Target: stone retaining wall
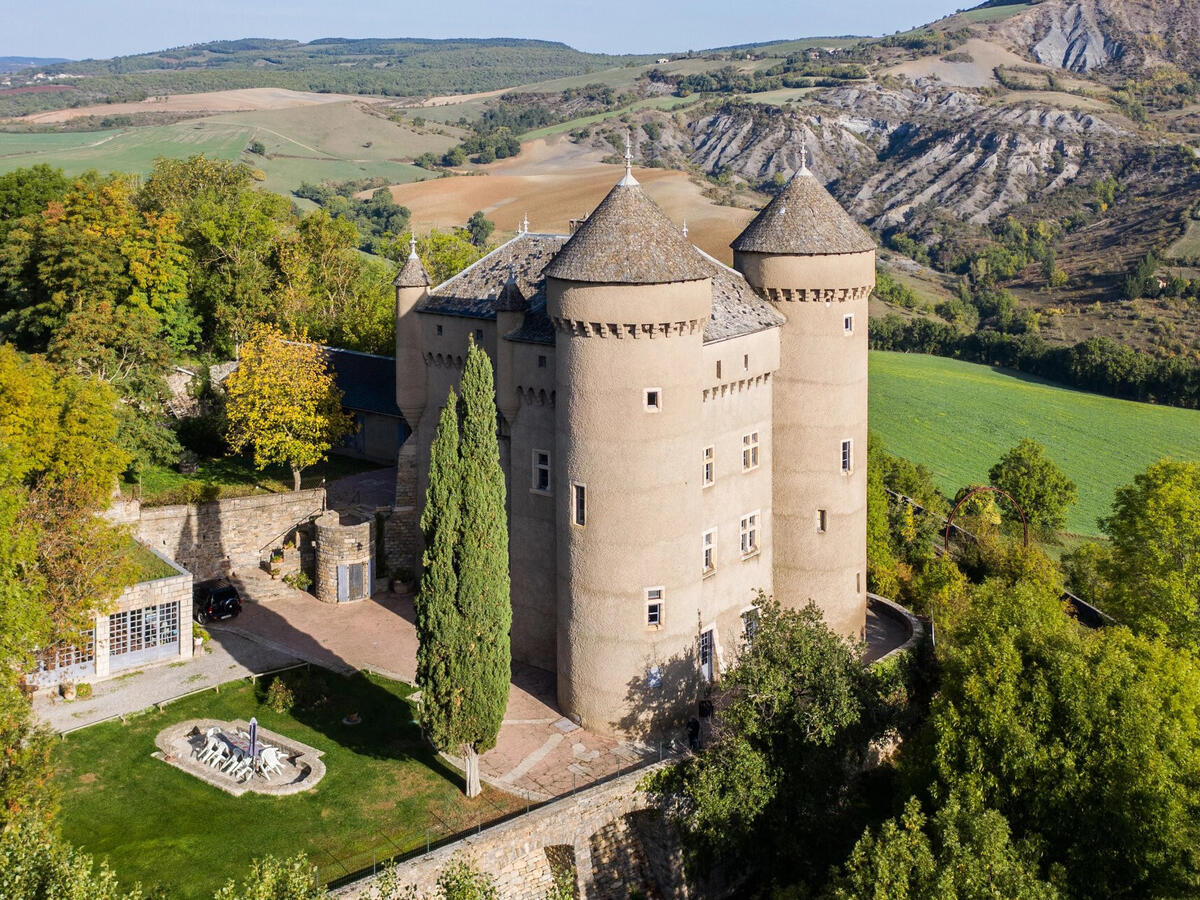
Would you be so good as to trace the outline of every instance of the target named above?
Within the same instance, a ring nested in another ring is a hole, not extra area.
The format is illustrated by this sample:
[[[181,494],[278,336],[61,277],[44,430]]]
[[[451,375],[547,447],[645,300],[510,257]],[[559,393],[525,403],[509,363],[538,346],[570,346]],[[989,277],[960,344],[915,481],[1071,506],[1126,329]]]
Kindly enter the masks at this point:
[[[679,849],[669,830],[638,787],[639,782],[663,763],[633,772],[569,796],[396,866],[401,884],[417,886],[418,895],[432,894],[439,874],[457,854],[462,854],[495,879],[500,897],[510,900],[542,900],[552,884],[552,865],[574,856],[580,898],[628,898],[633,891],[670,900],[689,896],[680,876],[682,861]],[[332,895],[340,900],[367,900],[374,880],[370,876],[335,891]]]
[[[241,567],[257,567],[265,551],[282,545],[293,533],[298,523],[304,523],[321,513],[325,506],[325,488],[317,488],[296,492],[264,494],[193,504],[143,508],[135,502],[121,502],[110,511],[110,519],[132,523],[139,541],[177,562],[200,580],[225,576]]]

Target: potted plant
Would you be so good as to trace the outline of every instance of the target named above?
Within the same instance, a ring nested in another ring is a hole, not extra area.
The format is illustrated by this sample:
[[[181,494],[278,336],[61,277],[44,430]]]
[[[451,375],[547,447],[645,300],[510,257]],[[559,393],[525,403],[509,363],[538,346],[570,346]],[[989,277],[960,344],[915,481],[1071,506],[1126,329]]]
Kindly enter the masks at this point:
[[[283,549],[278,549],[271,552],[269,564],[269,570],[272,578],[277,580],[281,571],[283,560]]]
[[[67,701],[71,701],[75,699],[76,695],[76,689],[74,683],[69,681],[60,682],[60,692],[63,699]]]

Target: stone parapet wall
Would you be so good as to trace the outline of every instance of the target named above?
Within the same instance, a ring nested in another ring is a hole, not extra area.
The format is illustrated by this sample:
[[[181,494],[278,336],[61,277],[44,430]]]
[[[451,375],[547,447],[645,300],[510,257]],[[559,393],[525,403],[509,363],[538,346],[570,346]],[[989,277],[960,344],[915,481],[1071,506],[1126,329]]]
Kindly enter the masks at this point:
[[[439,873],[460,853],[496,880],[499,896],[509,900],[542,900],[553,883],[552,865],[574,856],[580,898],[630,897],[634,892],[673,900],[690,896],[681,879],[682,861],[676,841],[637,785],[661,764],[632,772],[563,798],[396,866],[401,884],[417,886],[418,895],[433,894]],[[368,877],[332,892],[340,900],[367,900],[375,878]]]
[[[122,503],[116,512],[121,520],[135,524],[135,537],[153,550],[174,560],[200,580],[225,576],[241,567],[257,567],[265,551],[282,545],[293,533],[297,526],[320,514],[326,505],[324,487],[296,492],[265,494],[185,505],[137,508],[134,503]]]

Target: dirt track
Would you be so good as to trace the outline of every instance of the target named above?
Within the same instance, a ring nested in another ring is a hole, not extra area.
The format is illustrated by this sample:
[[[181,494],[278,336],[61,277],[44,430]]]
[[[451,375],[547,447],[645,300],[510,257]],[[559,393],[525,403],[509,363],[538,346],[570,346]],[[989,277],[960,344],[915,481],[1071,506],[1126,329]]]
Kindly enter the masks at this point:
[[[570,219],[584,216],[594,208],[622,175],[621,166],[601,163],[602,153],[580,148],[561,135],[527,143],[518,157],[480,168],[482,174],[455,176],[390,187],[396,201],[410,208],[417,230],[463,224],[475,210],[482,209],[501,231],[515,231],[526,213],[533,231],[566,233]],[[704,250],[727,263],[732,259],[728,245],[754,214],[750,211],[713,205],[687,174],[672,170],[635,168],[635,175],[650,196],[680,225],[686,220],[691,240]]]

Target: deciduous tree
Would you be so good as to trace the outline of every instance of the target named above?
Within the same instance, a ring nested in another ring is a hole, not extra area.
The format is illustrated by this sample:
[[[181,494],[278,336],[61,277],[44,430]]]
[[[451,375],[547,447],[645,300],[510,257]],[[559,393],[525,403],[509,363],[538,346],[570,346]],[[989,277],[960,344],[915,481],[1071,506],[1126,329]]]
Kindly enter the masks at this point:
[[[261,469],[272,464],[288,464],[292,470],[295,490],[300,490],[302,470],[326,458],[334,443],[353,431],[353,420],[341,407],[342,394],[335,382],[321,348],[308,343],[303,333],[288,341],[280,330],[270,325],[259,325],[244,348],[240,366],[226,379],[228,435],[229,445],[237,452],[252,447],[255,465]]]
[[[1031,525],[1057,530],[1065,527],[1067,510],[1077,499],[1077,487],[1046,454],[1044,446],[1026,437],[1004,454],[988,472],[991,484],[1008,492],[1022,507]],[[1012,519],[1016,514],[1005,507],[1004,514]]]
[[[1110,539],[1110,552],[1100,558],[1100,572],[1110,584],[1109,601],[1113,613],[1135,630],[1162,638],[1174,645],[1200,651],[1200,464],[1161,460],[1116,491],[1112,514],[1099,522]]]

